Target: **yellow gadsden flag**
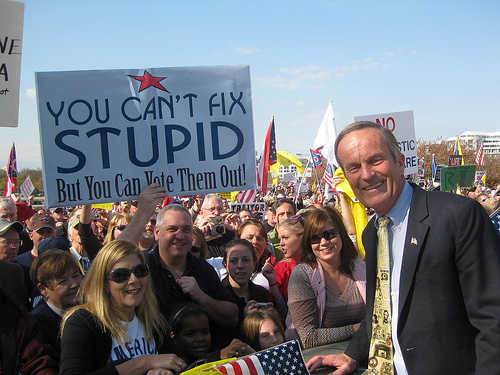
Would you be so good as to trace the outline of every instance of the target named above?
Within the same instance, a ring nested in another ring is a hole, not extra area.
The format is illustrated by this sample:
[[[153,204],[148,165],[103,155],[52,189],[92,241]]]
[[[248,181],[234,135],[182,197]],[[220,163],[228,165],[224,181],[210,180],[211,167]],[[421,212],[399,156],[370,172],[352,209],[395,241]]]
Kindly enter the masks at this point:
[[[338,187],[342,189],[345,194],[349,197],[349,202],[355,224],[356,230],[356,235],[359,253],[365,259],[365,250],[362,241],[362,234],[368,222],[368,220],[365,206],[360,202],[357,199],[349,183],[345,177],[343,171],[340,167],[336,169],[334,176],[342,178],[342,182],[336,185]]]

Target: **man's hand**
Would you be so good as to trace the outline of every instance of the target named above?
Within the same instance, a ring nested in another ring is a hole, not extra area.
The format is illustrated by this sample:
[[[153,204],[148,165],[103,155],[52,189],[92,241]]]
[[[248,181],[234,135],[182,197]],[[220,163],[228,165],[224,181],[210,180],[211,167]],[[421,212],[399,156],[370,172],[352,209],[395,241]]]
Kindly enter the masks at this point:
[[[138,210],[145,212],[149,212],[149,218],[153,214],[155,210],[157,205],[162,203],[165,198],[166,194],[165,192],[165,188],[158,184],[154,183],[155,184],[148,185],[141,193],[138,198]]]
[[[225,219],[224,224],[227,230],[230,230],[236,232],[241,222],[239,215],[235,213],[230,213],[226,215],[225,214]]]
[[[199,287],[199,286],[195,278],[190,276],[181,276],[177,281],[178,284],[181,288],[184,293],[188,294],[195,300],[199,300],[200,297],[202,293],[204,293]]]
[[[339,375],[350,374],[357,368],[357,364],[355,360],[343,353],[341,354],[334,354],[325,356],[321,355],[315,356],[308,361],[306,365],[309,371],[312,372],[322,367],[334,367],[337,369],[330,374],[333,375]]]

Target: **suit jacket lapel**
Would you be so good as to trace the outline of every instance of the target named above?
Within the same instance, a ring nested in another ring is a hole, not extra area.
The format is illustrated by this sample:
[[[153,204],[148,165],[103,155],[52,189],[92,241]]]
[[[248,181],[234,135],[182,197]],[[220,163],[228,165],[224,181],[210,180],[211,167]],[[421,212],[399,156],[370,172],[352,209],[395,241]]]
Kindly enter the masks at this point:
[[[400,316],[407,299],[410,290],[414,282],[414,277],[420,254],[430,226],[423,221],[429,216],[427,197],[427,193],[412,183],[413,191],[413,196],[410,208],[402,265],[400,277],[398,317]]]

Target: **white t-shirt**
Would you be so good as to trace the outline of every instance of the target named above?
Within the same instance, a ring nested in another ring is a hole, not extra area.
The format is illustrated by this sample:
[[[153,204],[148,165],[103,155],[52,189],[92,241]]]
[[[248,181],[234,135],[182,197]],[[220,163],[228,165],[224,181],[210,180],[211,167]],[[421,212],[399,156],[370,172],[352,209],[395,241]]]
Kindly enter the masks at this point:
[[[155,342],[153,341],[148,342],[144,334],[144,329],[142,324],[138,319],[136,315],[130,323],[120,322],[127,327],[128,340],[125,344],[121,344],[114,338],[112,338],[112,346],[110,358],[113,361],[136,358],[142,355],[158,354]]]

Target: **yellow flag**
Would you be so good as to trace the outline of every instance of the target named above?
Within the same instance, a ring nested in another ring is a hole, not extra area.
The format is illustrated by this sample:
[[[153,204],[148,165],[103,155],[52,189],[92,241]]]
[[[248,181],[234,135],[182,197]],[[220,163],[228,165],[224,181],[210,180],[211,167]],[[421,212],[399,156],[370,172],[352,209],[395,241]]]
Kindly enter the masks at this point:
[[[95,208],[102,209],[110,211],[113,209],[113,203],[105,203],[101,204],[92,204],[92,207]]]
[[[345,177],[342,169],[338,167],[334,175],[343,179],[343,181],[336,186],[341,188],[345,194],[349,197],[349,202],[351,209],[356,229],[356,235],[358,247],[358,250],[363,259],[365,258],[365,250],[362,241],[362,234],[368,222],[365,206],[360,202],[357,199],[349,183]]]
[[[234,357],[204,364],[201,365],[189,370],[180,373],[180,375],[218,375],[223,374],[215,368],[215,367],[226,363],[238,359]]]

